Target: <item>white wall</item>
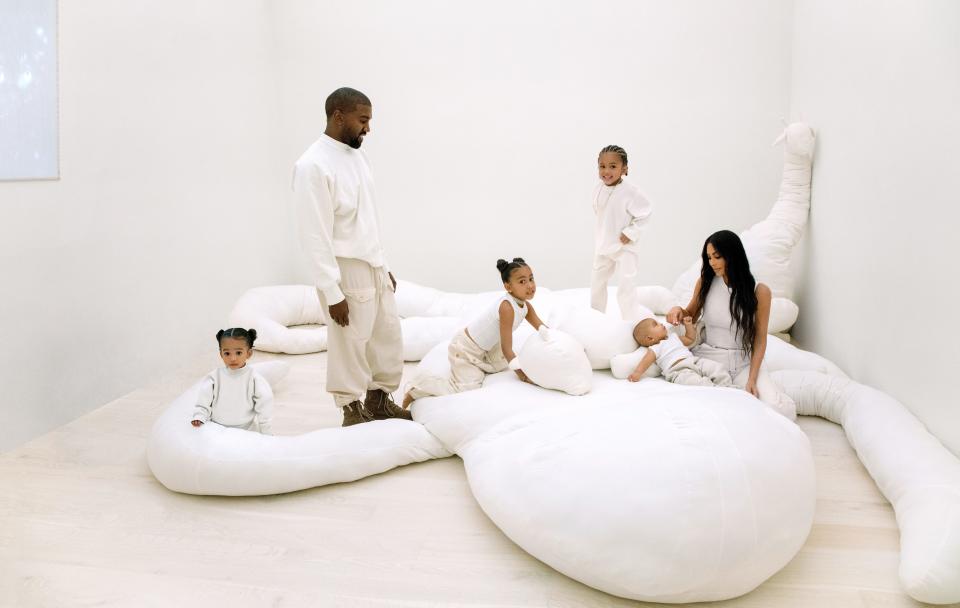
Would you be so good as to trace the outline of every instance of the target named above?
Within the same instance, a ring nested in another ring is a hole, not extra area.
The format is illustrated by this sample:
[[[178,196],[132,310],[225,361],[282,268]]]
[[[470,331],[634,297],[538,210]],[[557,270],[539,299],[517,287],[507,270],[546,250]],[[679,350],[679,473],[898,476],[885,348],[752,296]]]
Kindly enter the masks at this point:
[[[188,1],[60,0],[60,97],[61,181],[0,183],[0,316],[2,397],[0,401],[0,450],[7,449],[151,381],[174,368],[182,358],[216,348],[213,338],[237,296],[248,287],[293,280],[293,248],[285,212],[288,172],[276,155],[277,88],[273,76],[273,43],[266,3],[256,0]]]
[[[794,333],[804,346],[828,356],[859,381],[889,392],[911,408],[956,454],[960,455],[960,420],[956,384],[960,348],[953,309],[960,296],[955,277],[960,180],[960,4],[952,0],[834,2],[826,0],[802,0],[796,7],[791,105],[794,116],[801,113],[820,131],[813,180],[811,223],[807,239],[800,321]]]
[[[374,103],[372,132],[363,143],[377,177],[388,258],[399,277],[450,290],[473,291],[498,287],[495,259],[520,255],[530,261],[541,284],[556,288],[588,285],[592,250],[591,189],[595,181],[598,149],[613,142],[628,149],[632,178],[654,201],[655,215],[643,241],[643,253],[651,257],[641,280],[668,286],[697,255],[704,238],[720,227],[742,228],[764,216],[777,195],[782,156],[770,146],[788,109],[793,2],[746,0],[726,2],[635,2],[613,1],[562,3],[503,0],[472,3],[418,0],[327,3],[293,0],[275,4],[284,125],[281,155],[288,166],[324,130],[324,97],[341,85],[366,91]]]

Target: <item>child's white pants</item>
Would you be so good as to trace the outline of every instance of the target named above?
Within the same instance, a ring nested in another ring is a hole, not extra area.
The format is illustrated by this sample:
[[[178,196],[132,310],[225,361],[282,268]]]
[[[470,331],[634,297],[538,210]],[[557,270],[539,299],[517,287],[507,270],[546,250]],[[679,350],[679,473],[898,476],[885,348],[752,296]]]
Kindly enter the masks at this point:
[[[671,383],[694,386],[716,386],[729,387],[734,384],[726,368],[718,362],[712,360],[694,356],[685,358],[673,365],[670,369],[663,372],[665,379]]]
[[[452,339],[448,348],[448,357],[450,364],[450,378],[426,374],[419,374],[409,383],[408,393],[415,399],[428,396],[443,395],[473,390],[481,387],[486,374],[495,373],[506,370],[509,366],[502,352],[501,346],[498,342],[491,350],[485,351],[474,342],[464,330],[457,333]]]
[[[591,282],[591,307],[601,312],[606,312],[608,295],[607,284],[615,272],[619,269],[620,273],[618,282],[617,299],[621,312],[621,317],[626,320],[636,320],[638,270],[639,260],[635,251],[621,249],[615,257],[599,255],[594,258]]]

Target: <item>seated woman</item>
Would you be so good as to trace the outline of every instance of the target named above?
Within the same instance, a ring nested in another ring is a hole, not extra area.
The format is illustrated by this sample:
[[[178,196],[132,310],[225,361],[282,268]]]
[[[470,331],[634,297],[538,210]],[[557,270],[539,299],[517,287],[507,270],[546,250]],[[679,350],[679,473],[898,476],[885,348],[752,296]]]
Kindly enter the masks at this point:
[[[761,368],[766,347],[767,331],[772,296],[769,287],[756,281],[751,272],[746,254],[740,238],[731,231],[721,230],[706,238],[701,254],[702,262],[701,276],[696,285],[690,302],[686,308],[675,306],[667,314],[667,322],[677,326],[685,317],[702,318],[704,327],[703,342],[691,349],[695,356],[715,361],[727,367],[735,385],[749,392],[781,414],[792,420],[796,419],[796,405]]]

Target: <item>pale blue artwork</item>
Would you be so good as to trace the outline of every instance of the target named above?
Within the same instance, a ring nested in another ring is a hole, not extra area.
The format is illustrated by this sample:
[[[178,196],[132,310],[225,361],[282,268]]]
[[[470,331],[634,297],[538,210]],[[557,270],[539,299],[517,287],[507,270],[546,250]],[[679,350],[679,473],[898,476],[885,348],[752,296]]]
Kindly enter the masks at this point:
[[[0,180],[29,179],[57,179],[59,175],[58,148],[58,108],[57,45],[57,0],[0,0]]]

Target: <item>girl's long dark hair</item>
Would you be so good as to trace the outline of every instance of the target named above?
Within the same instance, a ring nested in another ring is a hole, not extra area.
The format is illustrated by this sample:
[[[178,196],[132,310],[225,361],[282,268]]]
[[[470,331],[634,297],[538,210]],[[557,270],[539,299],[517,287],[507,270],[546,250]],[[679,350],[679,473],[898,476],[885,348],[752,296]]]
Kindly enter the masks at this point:
[[[706,297],[715,276],[714,272],[710,266],[707,254],[707,245],[711,244],[725,261],[725,269],[728,285],[732,290],[729,302],[729,308],[733,323],[736,327],[735,335],[739,335],[742,347],[748,356],[752,355],[754,340],[756,336],[756,316],[758,305],[756,293],[756,281],[750,270],[749,262],[741,240],[736,233],[728,230],[721,230],[711,235],[705,240],[701,254],[702,263],[701,274],[701,284],[698,298],[702,310],[706,302]]]

